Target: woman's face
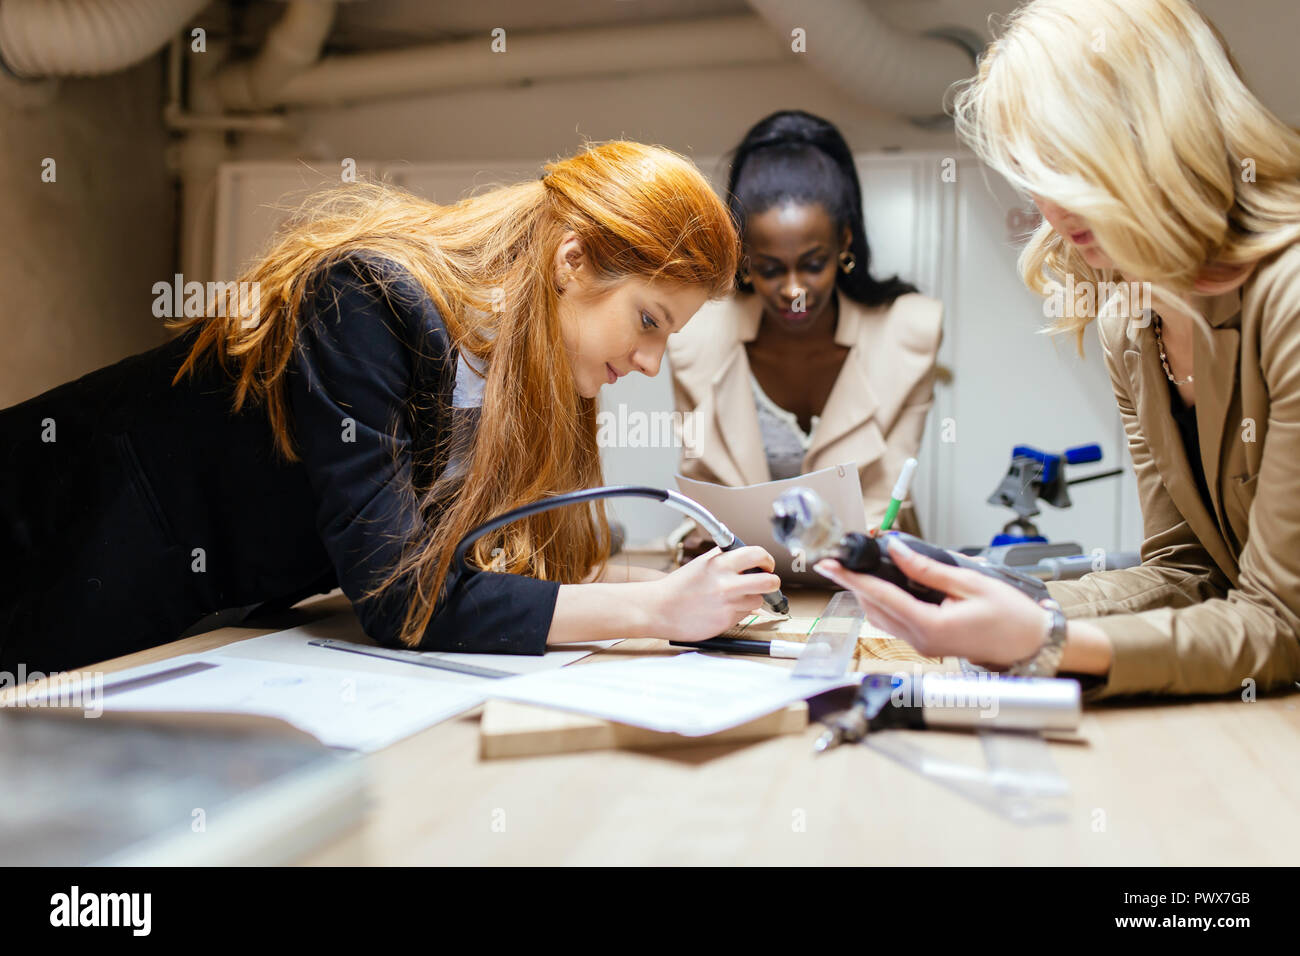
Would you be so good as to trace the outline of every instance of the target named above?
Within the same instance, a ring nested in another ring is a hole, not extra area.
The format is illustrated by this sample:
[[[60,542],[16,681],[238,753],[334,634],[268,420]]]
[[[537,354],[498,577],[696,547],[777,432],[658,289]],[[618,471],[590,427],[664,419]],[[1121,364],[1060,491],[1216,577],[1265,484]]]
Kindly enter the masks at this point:
[[[561,246],[556,260],[555,281],[563,289],[559,302],[562,335],[579,395],[594,399],[602,387],[633,371],[654,377],[659,371],[669,334],[680,331],[709,297],[706,287],[647,281],[637,278],[625,278],[611,290],[594,291],[578,237],[570,235]]]
[[[838,237],[831,217],[822,205],[797,204],[792,202],[773,207],[747,219],[744,241],[751,283],[763,302],[766,316],[788,332],[802,332],[814,326],[825,314],[833,299],[839,254],[849,246],[850,235],[847,229]],[[802,310],[798,299],[803,292]]]
[[[1115,269],[1113,261],[1102,249],[1089,229],[1086,220],[1070,213],[1058,205],[1035,195],[1033,200],[1043,216],[1057,233],[1076,246],[1087,263],[1096,269]],[[1256,262],[1242,266],[1228,266],[1209,264],[1203,268],[1193,284],[1193,291],[1197,294],[1209,296],[1219,295],[1237,288],[1248,278],[1255,268]]]
[[[1036,195],[1032,199],[1042,215],[1056,233],[1075,246],[1088,264],[1097,269],[1114,269],[1113,263],[1098,244],[1085,219],[1069,212],[1057,204]]]

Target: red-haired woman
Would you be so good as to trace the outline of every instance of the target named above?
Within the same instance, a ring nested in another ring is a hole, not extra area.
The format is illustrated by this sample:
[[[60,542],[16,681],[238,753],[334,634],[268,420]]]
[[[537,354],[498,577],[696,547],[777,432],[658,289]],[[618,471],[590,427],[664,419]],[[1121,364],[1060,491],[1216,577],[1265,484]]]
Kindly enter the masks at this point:
[[[666,149],[611,141],[547,166],[545,176],[442,207],[384,185],[348,185],[309,202],[242,277],[257,293],[250,314],[211,314],[170,323],[182,332],[176,339],[0,412],[0,439],[8,457],[0,477],[0,668],[50,671],[75,667],[173,640],[211,612],[292,602],[341,585],[369,635],[381,644],[431,649],[538,654],[550,643],[639,636],[702,640],[735,623],[780,584],[770,572],[771,557],[757,547],[717,553],[666,576],[608,565],[609,529],[602,509],[570,507],[527,517],[479,540],[470,556],[483,571],[461,578],[451,560],[456,543],[476,525],[529,501],[602,483],[595,419],[598,389],[633,371],[656,375],[668,340],[710,298],[728,293],[739,244],[726,209],[691,163]]]

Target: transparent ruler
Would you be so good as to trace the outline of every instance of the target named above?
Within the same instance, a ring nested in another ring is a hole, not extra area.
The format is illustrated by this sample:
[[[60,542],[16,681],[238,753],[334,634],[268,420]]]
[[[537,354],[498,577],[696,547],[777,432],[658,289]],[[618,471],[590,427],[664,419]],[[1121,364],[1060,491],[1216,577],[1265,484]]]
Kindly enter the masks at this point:
[[[1017,824],[1060,823],[1066,820],[1070,787],[1054,765],[1047,744],[1040,733],[975,727],[984,757],[983,766],[958,763],[926,752],[915,730],[873,730],[864,737],[863,744]],[[833,596],[814,625],[793,673],[797,677],[839,677],[848,672],[866,618],[853,594],[843,590]],[[977,670],[963,660],[963,668],[969,674]]]
[[[832,597],[808,636],[807,647],[800,655],[793,673],[796,677],[837,678],[848,672],[864,620],[863,610],[849,591],[840,591]]]

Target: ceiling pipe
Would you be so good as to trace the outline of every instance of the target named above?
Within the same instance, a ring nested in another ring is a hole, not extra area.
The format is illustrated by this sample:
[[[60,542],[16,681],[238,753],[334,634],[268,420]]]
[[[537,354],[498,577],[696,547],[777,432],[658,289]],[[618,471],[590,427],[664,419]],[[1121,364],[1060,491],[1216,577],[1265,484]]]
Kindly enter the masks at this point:
[[[317,62],[334,20],[336,8],[335,0],[292,0],[282,16],[269,30],[261,50],[255,58],[224,65],[214,77],[216,99],[226,109],[249,111],[265,109],[277,104],[280,91],[293,78]]]
[[[489,36],[377,53],[329,57],[297,74],[281,88],[276,103],[289,106],[332,105],[382,98],[442,92],[448,90],[524,83],[533,80],[609,75],[708,66],[780,63],[785,49],[765,24],[751,15],[621,27],[566,30],[543,34],[506,34],[506,53],[492,53]]]
[[[118,72],[153,56],[206,4],[208,0],[4,0],[0,5],[0,60],[7,71],[22,79],[70,76],[92,76]]]
[[[290,0],[280,18],[270,28],[258,54],[249,60],[228,61],[224,42],[211,45],[211,56],[189,55],[189,108],[181,102],[182,44],[174,43],[168,63],[169,95],[163,114],[168,127],[182,134],[171,155],[182,184],[181,221],[179,257],[184,275],[201,280],[213,277],[214,218],[220,165],[228,155],[225,131],[280,134],[294,132],[283,116],[270,112],[283,86],[294,76],[318,61],[337,12],[335,0]]]
[[[796,27],[805,30],[808,65],[842,89],[875,108],[927,125],[947,121],[943,104],[950,85],[973,74],[976,58],[984,47],[983,37],[962,28],[946,28],[925,34],[908,33],[885,22],[865,0],[808,0],[796,5],[784,0],[747,0],[754,11],[788,43]]]

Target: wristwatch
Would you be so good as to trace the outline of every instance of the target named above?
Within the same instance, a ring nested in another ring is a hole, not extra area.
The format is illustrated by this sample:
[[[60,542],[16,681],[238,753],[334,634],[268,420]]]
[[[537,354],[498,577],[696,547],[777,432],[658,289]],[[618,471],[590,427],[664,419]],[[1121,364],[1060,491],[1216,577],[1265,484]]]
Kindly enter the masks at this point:
[[[1066,618],[1058,602],[1050,598],[1045,598],[1038,602],[1047,612],[1045,641],[1035,653],[1025,659],[1015,662],[1008,668],[1007,673],[1013,676],[1042,677],[1052,677],[1056,675],[1064,649],[1066,639],[1067,623]]]

